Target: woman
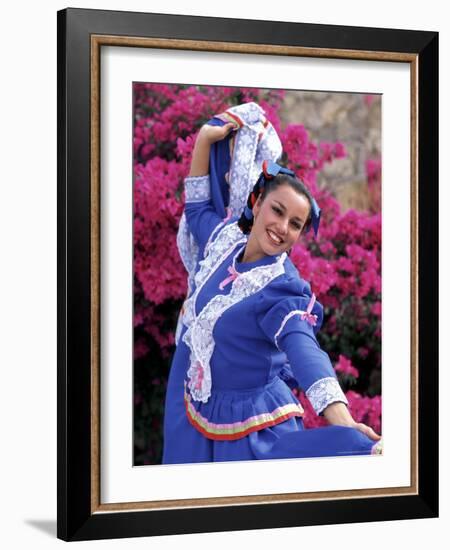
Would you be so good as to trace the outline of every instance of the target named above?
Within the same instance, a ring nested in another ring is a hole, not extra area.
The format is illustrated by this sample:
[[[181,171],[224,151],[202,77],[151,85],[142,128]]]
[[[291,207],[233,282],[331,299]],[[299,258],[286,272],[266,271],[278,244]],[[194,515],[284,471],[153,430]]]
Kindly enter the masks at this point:
[[[347,408],[347,403],[327,354],[320,349],[315,336],[323,321],[323,310],[289,258],[288,253],[303,232],[313,226],[317,233],[320,211],[306,187],[293,177],[293,173],[273,162],[266,162],[240,219],[233,217],[224,223],[210,201],[209,162],[211,146],[229,135],[237,127],[231,122],[220,126],[203,125],[195,143],[189,176],[185,180],[186,204],[186,221],[199,246],[199,259],[190,296],[186,303],[179,340],[170,371],[165,406],[163,463],[179,463],[371,454],[381,453],[381,438],[370,427],[354,421]],[[316,412],[327,419],[331,426],[305,430],[302,419],[303,408],[289,387],[294,384],[302,387]]]

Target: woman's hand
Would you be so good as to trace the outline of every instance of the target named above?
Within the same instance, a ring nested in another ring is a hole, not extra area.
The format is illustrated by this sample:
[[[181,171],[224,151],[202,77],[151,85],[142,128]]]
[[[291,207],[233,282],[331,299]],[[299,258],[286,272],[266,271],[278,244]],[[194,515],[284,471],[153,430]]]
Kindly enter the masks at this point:
[[[208,174],[209,170],[209,157],[211,145],[227,136],[231,131],[239,129],[235,123],[228,123],[223,126],[213,126],[206,124],[202,126],[197,136],[192,155],[192,158],[189,176],[200,176]]]
[[[199,132],[198,138],[204,140],[211,145],[212,144],[225,138],[231,131],[238,130],[238,127],[235,123],[231,122],[221,126],[213,126],[206,124],[202,126]]]
[[[374,441],[379,441],[382,437],[374,431],[371,427],[364,424],[355,422],[353,426],[356,430],[357,429]]]
[[[362,423],[359,423],[354,420],[345,404],[341,402],[335,402],[327,406],[324,411],[324,415],[328,422],[333,425],[339,425],[354,428],[360,431],[373,440],[377,441],[381,439],[381,436],[376,433],[372,428]]]

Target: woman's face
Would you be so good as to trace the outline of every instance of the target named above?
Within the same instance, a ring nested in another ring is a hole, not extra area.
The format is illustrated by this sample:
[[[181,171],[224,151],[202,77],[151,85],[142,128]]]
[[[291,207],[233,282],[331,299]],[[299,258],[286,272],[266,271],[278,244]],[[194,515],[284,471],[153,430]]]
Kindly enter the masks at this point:
[[[310,212],[310,205],[308,200],[304,195],[297,192],[288,184],[281,184],[267,195],[264,200],[259,197],[253,208],[254,222],[251,232],[251,255],[257,259],[267,255],[278,255],[290,249],[298,239],[307,220]]]

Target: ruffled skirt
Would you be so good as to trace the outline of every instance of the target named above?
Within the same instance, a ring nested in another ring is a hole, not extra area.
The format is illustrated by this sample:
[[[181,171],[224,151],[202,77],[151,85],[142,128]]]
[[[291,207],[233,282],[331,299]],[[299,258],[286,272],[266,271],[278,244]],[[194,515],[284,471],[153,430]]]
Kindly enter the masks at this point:
[[[191,401],[185,382],[186,370],[189,363],[189,350],[183,341],[179,341],[170,372],[165,404],[163,464],[258,460],[269,459],[367,455],[380,454],[382,443],[373,441],[357,429],[341,426],[330,426],[308,429],[304,428],[301,406],[285,382],[278,378],[261,388],[245,391],[213,392],[206,405]]]

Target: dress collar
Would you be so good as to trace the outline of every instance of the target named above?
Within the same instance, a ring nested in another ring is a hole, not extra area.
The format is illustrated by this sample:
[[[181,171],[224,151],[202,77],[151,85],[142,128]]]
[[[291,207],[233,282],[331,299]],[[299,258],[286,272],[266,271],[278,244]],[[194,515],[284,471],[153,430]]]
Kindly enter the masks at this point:
[[[240,273],[243,273],[250,270],[254,268],[272,264],[276,262],[280,259],[281,255],[277,255],[269,256],[271,255],[264,256],[260,259],[252,262],[242,262],[242,257],[247,243],[242,244],[234,255],[232,263],[233,267]]]

